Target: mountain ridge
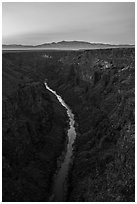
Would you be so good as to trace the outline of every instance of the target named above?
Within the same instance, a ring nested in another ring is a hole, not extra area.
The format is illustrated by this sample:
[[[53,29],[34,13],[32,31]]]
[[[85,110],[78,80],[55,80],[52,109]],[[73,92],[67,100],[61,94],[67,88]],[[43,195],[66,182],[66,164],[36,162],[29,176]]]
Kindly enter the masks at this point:
[[[136,45],[124,44],[117,44],[119,45],[104,43],[92,43],[84,41],[58,41],[60,42],[45,43],[37,45],[29,45],[13,44],[3,44],[2,47],[3,51],[5,49],[10,49],[12,50],[21,48],[20,49],[28,48],[31,49],[56,49],[71,50],[88,49],[99,49],[106,48],[125,47],[133,47]]]

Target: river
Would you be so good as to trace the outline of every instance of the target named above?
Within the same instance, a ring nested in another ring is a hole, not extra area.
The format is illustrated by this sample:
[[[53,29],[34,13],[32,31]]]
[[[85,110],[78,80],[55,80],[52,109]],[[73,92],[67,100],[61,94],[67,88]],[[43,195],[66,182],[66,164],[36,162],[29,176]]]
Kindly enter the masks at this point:
[[[61,166],[57,173],[57,176],[56,174],[55,179],[53,187],[53,192],[54,200],[58,202],[64,201],[64,187],[65,181],[67,177],[70,163],[72,158],[73,150],[73,144],[76,137],[76,132],[74,124],[75,125],[74,115],[71,110],[61,97],[45,83],[46,88],[56,96],[58,100],[65,108],[66,109],[69,120],[69,127],[67,133],[68,138],[67,149],[66,154],[65,154],[63,162],[62,161]]]

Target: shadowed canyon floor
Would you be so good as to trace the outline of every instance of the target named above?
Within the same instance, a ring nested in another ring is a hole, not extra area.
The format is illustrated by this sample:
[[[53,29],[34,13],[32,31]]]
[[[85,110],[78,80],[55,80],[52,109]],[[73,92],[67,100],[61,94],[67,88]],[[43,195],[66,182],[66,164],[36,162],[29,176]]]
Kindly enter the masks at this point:
[[[66,111],[53,94],[46,90],[43,83],[46,78],[50,87],[60,95],[73,111],[78,128],[76,126],[77,136],[74,143],[73,156],[73,162],[70,166],[67,181],[66,196],[65,201],[88,201],[92,202],[127,201],[133,202],[135,199],[135,178],[134,167],[135,120],[134,116],[135,100],[134,94],[135,90],[135,48],[119,49],[115,49],[80,51],[51,51],[3,53],[3,155],[3,201],[48,201],[52,194],[54,176],[58,167],[57,162],[62,153],[65,149],[67,136],[66,131],[68,128],[68,119]]]

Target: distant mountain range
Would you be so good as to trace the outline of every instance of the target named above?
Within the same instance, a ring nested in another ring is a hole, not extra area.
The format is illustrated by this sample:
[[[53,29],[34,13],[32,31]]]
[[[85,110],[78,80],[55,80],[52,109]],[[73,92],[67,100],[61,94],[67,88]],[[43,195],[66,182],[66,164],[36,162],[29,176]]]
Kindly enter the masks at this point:
[[[2,49],[5,50],[24,50],[28,49],[37,50],[41,49],[48,50],[72,50],[89,49],[98,49],[115,48],[120,48],[131,47],[135,47],[135,45],[127,45],[129,44],[121,45],[115,45],[99,43],[92,43],[81,41],[61,41],[59,42],[45,43],[43,44],[34,46],[30,45],[19,45],[15,44],[7,45],[2,45]]]

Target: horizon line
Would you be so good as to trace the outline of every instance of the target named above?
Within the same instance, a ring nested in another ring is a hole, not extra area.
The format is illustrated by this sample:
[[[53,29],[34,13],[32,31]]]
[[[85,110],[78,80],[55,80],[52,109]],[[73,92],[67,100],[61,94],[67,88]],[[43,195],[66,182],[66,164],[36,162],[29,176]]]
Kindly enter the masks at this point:
[[[125,43],[119,44],[114,44],[107,42],[109,43],[105,42],[104,43],[102,42],[92,42],[80,40],[60,40],[62,41],[58,41],[54,42],[56,41],[47,42],[43,43],[45,42],[38,44],[35,45],[19,44],[14,43],[10,44],[3,44],[2,42],[2,47],[3,45],[8,46],[14,45],[19,46],[33,46],[34,47],[46,44],[50,44],[55,43],[56,44],[62,42],[82,42],[92,44],[96,44],[111,45],[115,46],[122,45],[126,45],[135,46],[135,44],[129,44]]]

